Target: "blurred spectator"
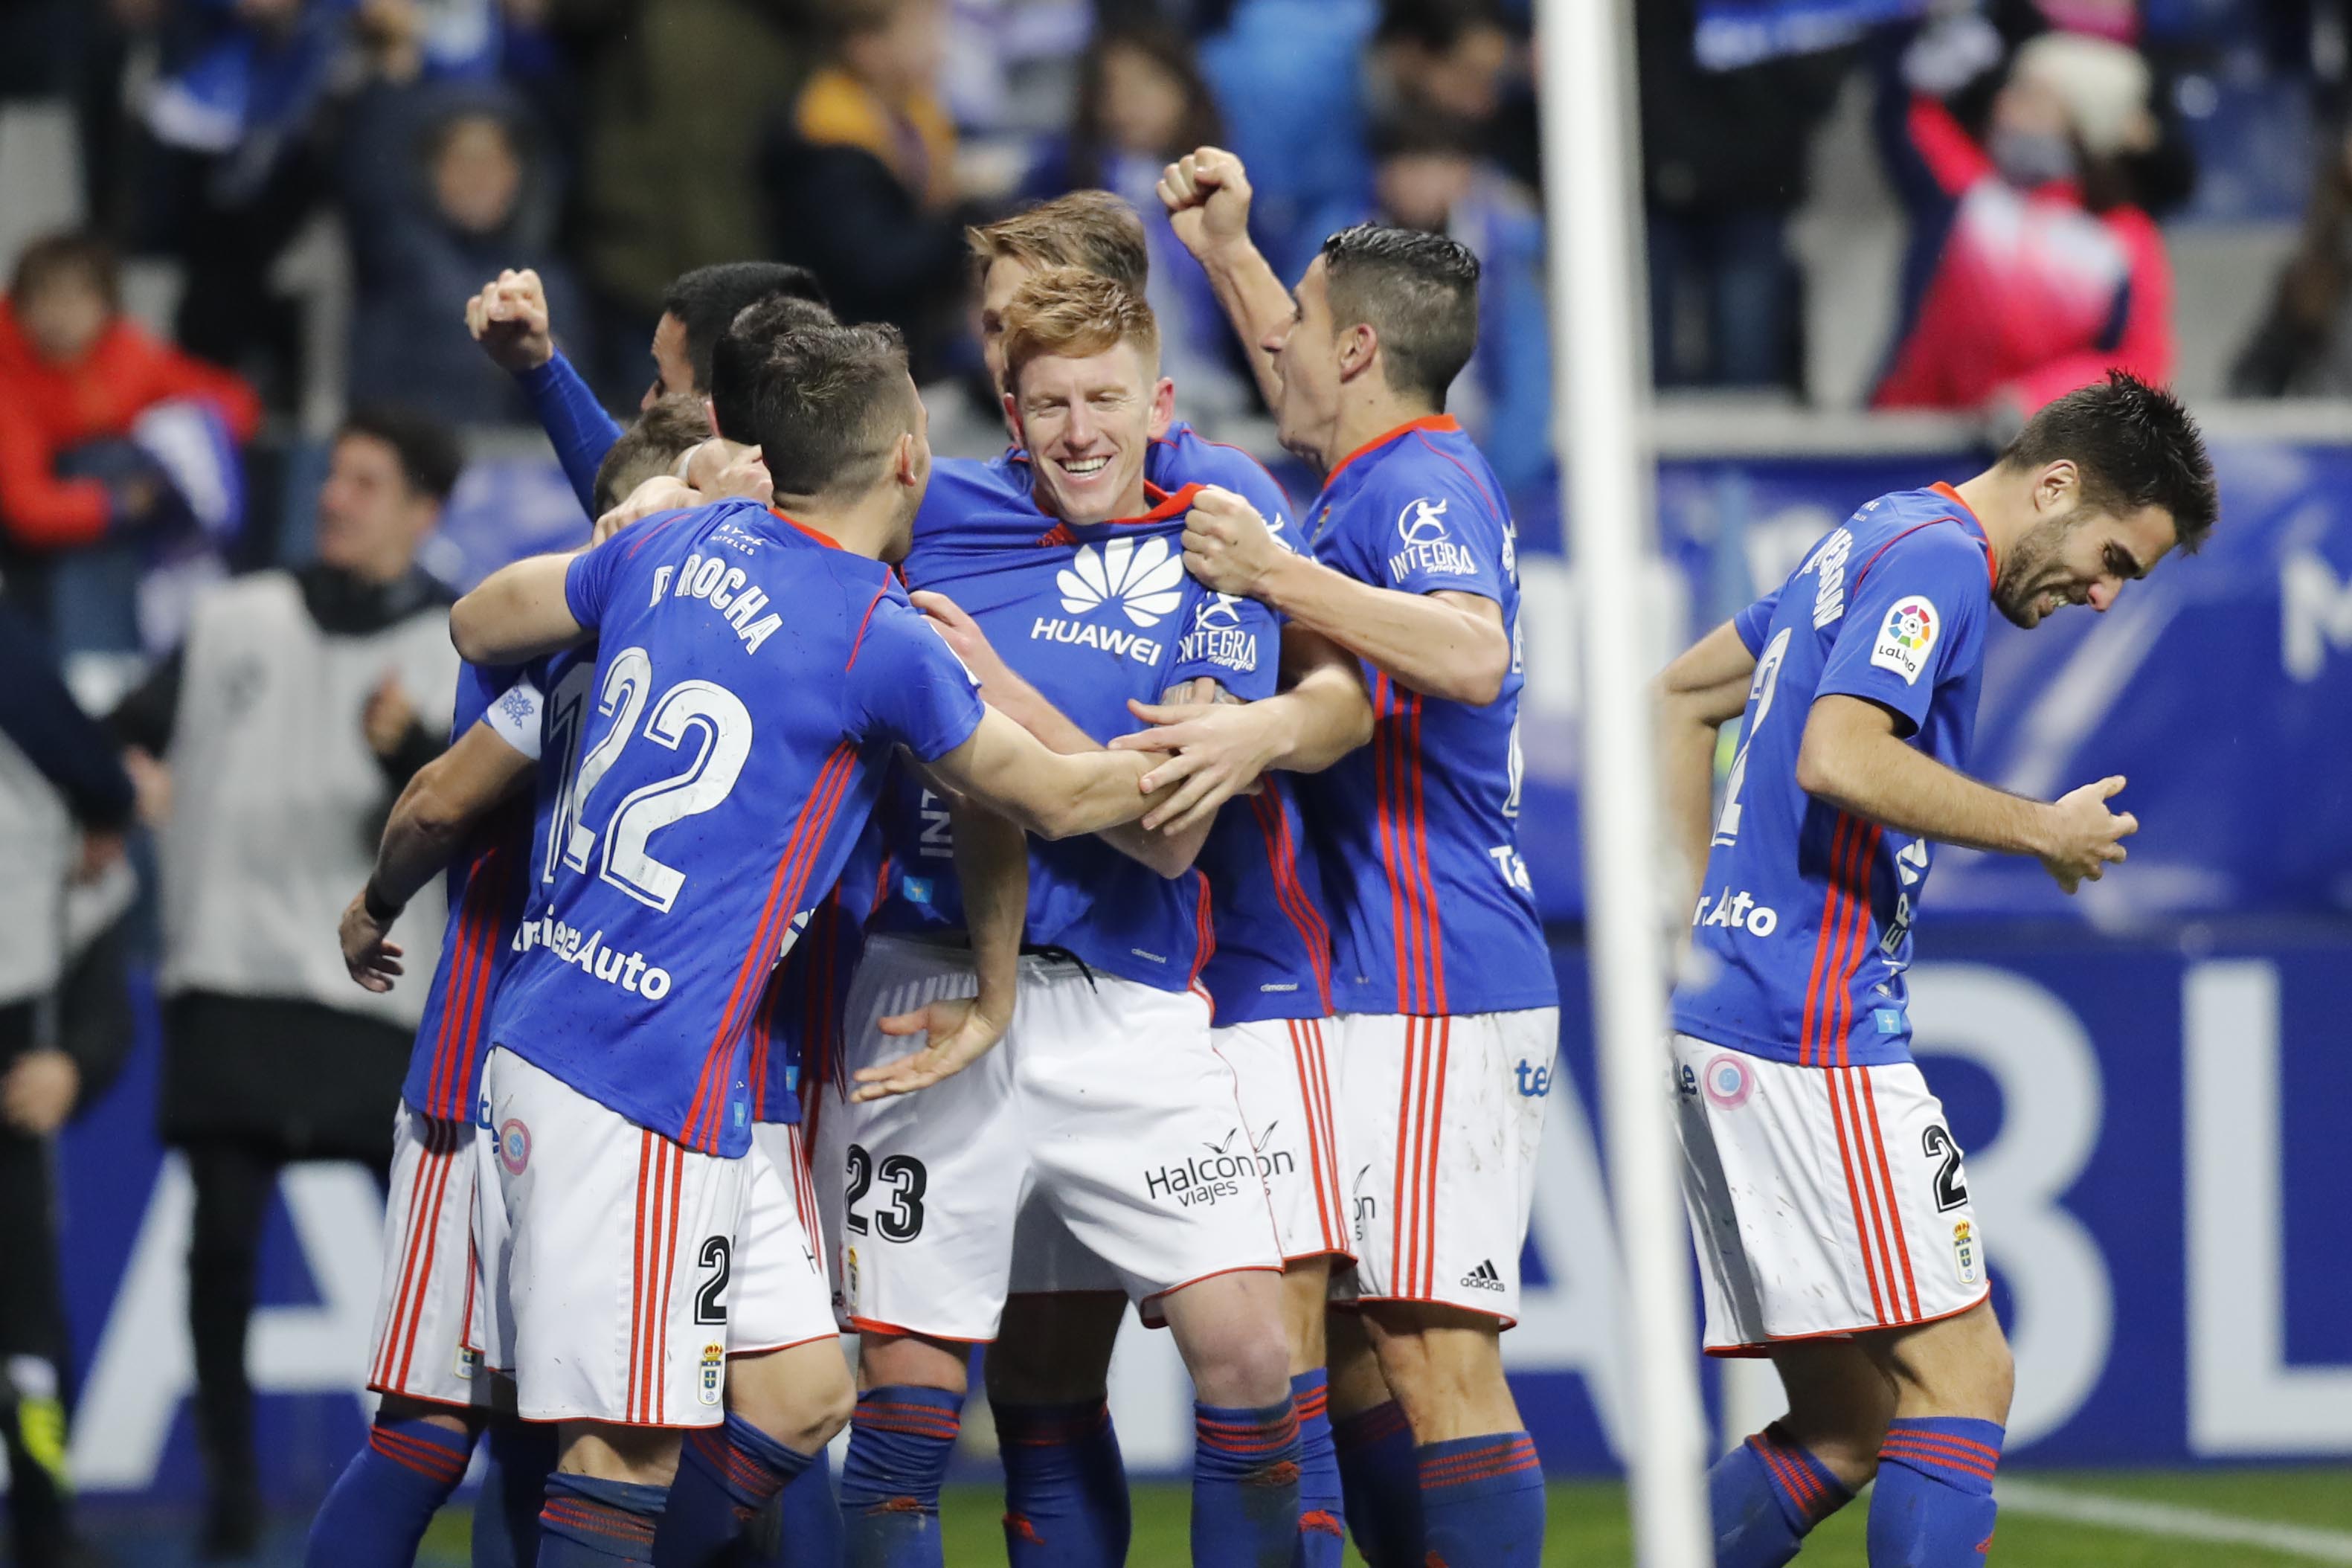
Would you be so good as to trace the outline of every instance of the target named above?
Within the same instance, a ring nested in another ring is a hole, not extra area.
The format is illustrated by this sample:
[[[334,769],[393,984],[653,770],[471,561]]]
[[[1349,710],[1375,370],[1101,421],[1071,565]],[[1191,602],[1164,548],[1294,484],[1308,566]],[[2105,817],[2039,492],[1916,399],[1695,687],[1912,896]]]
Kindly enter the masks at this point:
[[[827,64],[804,86],[786,121],[774,128],[761,163],[777,253],[814,271],[844,321],[888,321],[905,332],[919,381],[955,367],[951,343],[960,337],[965,249],[955,175],[956,133],[936,96],[945,19],[943,0],[832,0]]]
[[[1099,33],[1082,58],[1074,118],[1066,138],[1048,147],[1026,180],[1024,194],[1045,200],[1080,189],[1108,189],[1121,197],[1142,216],[1150,259],[1148,300],[1162,328],[1164,372],[1176,382],[1188,417],[1202,423],[1241,412],[1253,402],[1246,372],[1234,358],[1234,339],[1205,275],[1175,237],[1156,185],[1165,164],[1199,146],[1223,144],[1223,126],[1187,37],[1174,29],[1148,20]]]
[[[112,723],[150,799],[170,801],[160,832],[165,1039],[160,1131],[184,1153],[195,1193],[187,1293],[197,1382],[196,1423],[211,1489],[204,1546],[208,1556],[250,1554],[261,1520],[246,1348],[261,1231],[280,1168],[290,1160],[356,1160],[383,1175],[393,1115],[424,991],[410,985],[379,996],[351,984],[333,942],[319,941],[372,868],[373,847],[392,798],[444,745],[457,667],[446,627],[450,594],[413,564],[458,474],[458,448],[446,428],[412,414],[356,413],[337,435],[320,499],[316,562],[297,571],[265,571],[218,584],[198,603],[184,643],[116,711]],[[410,908],[412,952],[436,951],[444,916],[434,890]]]
[[[1694,56],[1697,6],[1690,0],[1645,0],[1636,9],[1653,363],[1657,384],[1745,387],[1799,386],[1801,381],[1802,302],[1801,278],[1785,241],[1788,220],[1803,200],[1810,143],[1854,59],[1851,50],[1778,58],[1720,72],[1702,68]]]
[[[2324,139],[2300,241],[2279,275],[2271,309],[2236,360],[2229,381],[2232,395],[2249,397],[2352,397],[2352,127]]]
[[[1995,404],[2021,416],[2119,366],[2160,384],[2172,375],[2171,272],[2159,229],[2143,205],[2137,177],[2161,137],[2150,103],[2150,70],[2136,50],[2101,37],[2052,32],[2031,39],[2014,54],[2005,82],[1993,99],[1981,142],[1936,96],[1890,82],[1881,102],[1881,129],[1892,174],[1912,213],[1911,249],[1905,265],[1906,300],[1891,365],[1874,399],[1875,405],[1975,408]],[[1925,54],[1916,43],[1906,57],[1916,79]]]
[[[467,331],[465,311],[482,278],[507,267],[535,270],[552,312],[571,322],[583,320],[571,273],[551,246],[556,198],[521,100],[490,84],[425,84],[419,38],[415,35],[378,45],[374,76],[349,106],[338,187],[357,276],[349,395],[354,404],[389,403],[427,409],[452,421],[491,424],[529,418],[529,406],[510,379],[485,362]]]
[[[1550,467],[1550,356],[1545,301],[1543,233],[1539,213],[1530,196],[1479,154],[1480,140],[1474,127],[1425,112],[1382,123],[1374,131],[1375,185],[1372,202],[1326,208],[1312,227],[1326,234],[1366,221],[1448,235],[1469,247],[1480,261],[1478,343],[1448,395],[1447,408],[1473,431],[1507,488],[1515,489],[1540,479]]]

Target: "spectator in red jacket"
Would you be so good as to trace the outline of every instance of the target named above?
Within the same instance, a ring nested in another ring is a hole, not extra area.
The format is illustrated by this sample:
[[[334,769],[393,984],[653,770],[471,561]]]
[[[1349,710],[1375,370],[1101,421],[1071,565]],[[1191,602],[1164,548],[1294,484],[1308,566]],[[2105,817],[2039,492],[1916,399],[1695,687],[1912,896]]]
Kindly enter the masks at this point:
[[[121,313],[114,256],[99,239],[61,234],[36,241],[21,254],[7,297],[0,301],[0,531],[18,548],[52,552],[84,545],[158,516],[168,496],[161,473],[117,464],[115,478],[67,478],[58,473],[60,457],[95,443],[128,443],[136,417],[160,402],[199,398],[211,404],[239,444],[252,437],[259,421],[259,405],[252,389],[236,374],[190,357],[152,337]]]
[[[2159,385],[2170,379],[2175,359],[2169,267],[2157,223],[2137,202],[2132,169],[2158,142],[2147,66],[2135,49],[2105,39],[2051,32],[2018,49],[1980,144],[1938,99],[1921,91],[1893,93],[1885,136],[1892,171],[1913,212],[1913,248],[1906,268],[1906,310],[1889,369],[1873,398],[1877,407],[2005,407],[2019,418],[2119,366]]]

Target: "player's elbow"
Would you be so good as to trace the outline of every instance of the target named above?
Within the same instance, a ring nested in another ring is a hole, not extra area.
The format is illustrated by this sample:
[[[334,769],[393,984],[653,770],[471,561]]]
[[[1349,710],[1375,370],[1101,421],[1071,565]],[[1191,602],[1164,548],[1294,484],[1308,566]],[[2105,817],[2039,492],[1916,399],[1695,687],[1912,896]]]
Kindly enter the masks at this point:
[[[393,829],[435,847],[452,849],[472,823],[476,815],[474,805],[451,786],[444,764],[449,754],[446,752],[416,773],[395,805],[391,824]]]
[[[486,601],[485,589],[478,588],[458,599],[450,610],[450,633],[453,646],[462,659],[478,664],[499,662],[499,648],[494,638],[495,611]]]
[[[1471,647],[1464,649],[1449,674],[1454,689],[1441,694],[1473,706],[1489,705],[1500,697],[1509,672],[1512,654],[1508,637],[1498,627],[1491,627],[1489,636],[1479,637]]]
[[[1837,804],[1847,799],[1851,774],[1849,749],[1843,744],[1831,725],[1810,721],[1802,735],[1795,768],[1795,779],[1799,788],[1810,795]]]

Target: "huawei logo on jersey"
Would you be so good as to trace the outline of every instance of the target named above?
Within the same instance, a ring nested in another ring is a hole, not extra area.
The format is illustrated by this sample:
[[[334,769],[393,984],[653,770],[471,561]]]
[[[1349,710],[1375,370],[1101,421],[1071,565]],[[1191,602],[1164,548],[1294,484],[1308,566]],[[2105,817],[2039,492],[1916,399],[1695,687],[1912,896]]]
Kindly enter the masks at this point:
[[[1079,546],[1070,566],[1058,572],[1056,580],[1065,609],[1074,614],[1088,613],[1107,604],[1116,604],[1137,627],[1151,627],[1181,604],[1184,565],[1162,537],[1143,540],[1114,539],[1100,546]]]

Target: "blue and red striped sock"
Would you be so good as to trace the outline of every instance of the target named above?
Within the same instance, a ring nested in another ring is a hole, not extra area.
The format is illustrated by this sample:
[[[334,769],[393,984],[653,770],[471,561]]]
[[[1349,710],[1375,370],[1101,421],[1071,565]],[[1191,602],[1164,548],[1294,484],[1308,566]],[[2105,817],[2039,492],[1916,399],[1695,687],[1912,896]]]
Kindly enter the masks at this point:
[[[2005,1429],[1994,1422],[1959,1417],[1920,1417],[1895,1420],[1882,1444],[1868,1521],[1867,1546],[1870,1568],[1974,1568],[1989,1552],[1998,1510],[1991,1492]]]
[[[1399,1403],[1391,1400],[1333,1422],[1333,1442],[1341,1481],[1347,1523],[1358,1550],[1370,1568],[1422,1568],[1425,1555],[1417,1461],[1411,1426]]]
[[[760,1568],[842,1568],[844,1558],[843,1524],[830,1467],[821,1458],[785,1487],[778,1500],[779,1551],[753,1559]]]
[[[1538,1568],[1544,1538],[1546,1494],[1540,1462],[1531,1438],[1524,1430],[1423,1445],[1417,1450],[1426,1552],[1426,1568]]]
[[[615,1563],[651,1565],[654,1539],[665,1504],[667,1489],[559,1471],[549,1475],[541,1518],[537,1568],[613,1568]]]
[[[959,1432],[962,1394],[934,1388],[898,1385],[866,1391],[859,1397],[840,1488],[845,1562],[849,1568],[940,1568],[943,1560],[939,1523],[940,1493]]]
[[[304,1558],[306,1568],[408,1568],[435,1512],[446,1502],[466,1473],[473,1443],[470,1434],[451,1432],[427,1420],[377,1421],[322,1503],[310,1529]]]
[[[1300,1529],[1294,1562],[1296,1568],[1340,1568],[1345,1544],[1345,1507],[1328,1401],[1328,1381],[1326,1370],[1318,1368],[1291,1378],[1293,1404],[1297,1415],[1301,1447]]]
[[[485,1439],[486,1462],[481,1485],[474,1503],[471,1542],[471,1568],[529,1568],[536,1561],[540,1513],[544,1500],[546,1481],[558,1462],[556,1426],[508,1420],[493,1424]]]
[[[1790,1440],[1776,1423],[1719,1458],[1709,1471],[1709,1490],[1717,1568],[1779,1568],[1795,1557],[1807,1532],[1852,1500],[1853,1493],[1805,1447]]]
[[[1010,1568],[1086,1568],[1125,1562],[1131,1535],[1131,1513],[1120,1448],[1106,1402],[1100,1399],[1069,1404],[996,1405],[994,1415],[1006,1484],[1003,1526]]]
[[[1300,1444],[1296,1405],[1289,1398],[1262,1408],[1195,1405],[1196,1429],[1191,1530],[1192,1560],[1195,1568],[1290,1568],[1299,1526]]]
[[[696,1430],[687,1436],[656,1541],[654,1560],[658,1568],[699,1568],[715,1561],[770,1500],[812,1464],[814,1457],[784,1447],[741,1417],[730,1414],[721,1426]]]

